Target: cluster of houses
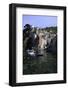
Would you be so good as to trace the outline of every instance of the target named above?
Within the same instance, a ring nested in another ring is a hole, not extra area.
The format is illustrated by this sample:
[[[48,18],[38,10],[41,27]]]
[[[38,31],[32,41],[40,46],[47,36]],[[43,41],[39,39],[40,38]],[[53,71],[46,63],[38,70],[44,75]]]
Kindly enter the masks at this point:
[[[39,42],[38,47],[41,49],[48,49],[46,50],[56,52],[57,48],[57,33],[53,33],[52,28],[50,31],[49,29],[49,33],[47,30],[40,28],[36,28],[36,36],[37,34],[39,38]],[[34,29],[33,28],[33,30],[34,30]]]
[[[36,27],[32,27],[28,34],[30,35],[26,35],[29,37],[25,37],[27,38],[26,44],[26,51],[27,49],[28,53],[35,54],[36,51],[38,54],[42,54],[41,51],[44,50],[48,51],[49,52],[57,53],[57,33],[53,33],[52,30],[52,29],[48,31],[44,29],[40,28],[36,28],[38,27],[34,28]],[[39,50],[40,53],[38,53]],[[26,31],[25,30],[25,32],[26,32]],[[25,39],[25,40],[26,40],[26,39]]]

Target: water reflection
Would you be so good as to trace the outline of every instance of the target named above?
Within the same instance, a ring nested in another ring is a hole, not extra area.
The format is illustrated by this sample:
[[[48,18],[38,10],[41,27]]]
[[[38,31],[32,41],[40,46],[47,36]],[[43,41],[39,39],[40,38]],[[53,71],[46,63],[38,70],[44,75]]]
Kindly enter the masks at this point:
[[[24,52],[23,63],[23,73],[24,75],[35,74],[40,74],[53,73],[57,73],[57,58],[56,54],[54,54],[44,51],[44,52],[43,56],[30,56],[25,53]]]

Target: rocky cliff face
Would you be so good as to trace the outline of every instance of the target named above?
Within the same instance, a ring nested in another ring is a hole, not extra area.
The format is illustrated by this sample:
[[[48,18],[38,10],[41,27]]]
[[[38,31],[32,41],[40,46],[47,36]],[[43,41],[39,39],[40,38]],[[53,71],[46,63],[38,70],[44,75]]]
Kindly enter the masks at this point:
[[[57,53],[57,36],[56,36],[52,38],[50,42],[51,43],[48,43],[47,47],[47,51],[50,52]]]

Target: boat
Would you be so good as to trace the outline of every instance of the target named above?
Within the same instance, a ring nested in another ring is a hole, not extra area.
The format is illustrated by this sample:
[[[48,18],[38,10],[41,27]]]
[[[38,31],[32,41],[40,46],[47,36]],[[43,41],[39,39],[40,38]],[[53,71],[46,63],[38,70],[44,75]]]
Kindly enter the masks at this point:
[[[33,49],[31,50],[28,49],[27,52],[27,54],[31,56],[35,56],[36,54],[34,50]]]

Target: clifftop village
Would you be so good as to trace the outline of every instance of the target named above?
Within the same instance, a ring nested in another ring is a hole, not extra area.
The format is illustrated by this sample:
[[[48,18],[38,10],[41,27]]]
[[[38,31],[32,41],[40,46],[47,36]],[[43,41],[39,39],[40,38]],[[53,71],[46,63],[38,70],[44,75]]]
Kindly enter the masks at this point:
[[[27,54],[34,55],[43,55],[43,52],[41,51],[46,50],[48,52],[57,53],[57,27],[55,26],[56,27],[51,27],[41,28],[32,26],[28,24],[27,23],[24,27],[23,34],[24,38],[23,36],[24,44],[23,42],[24,47],[24,51],[25,50],[29,53]]]

